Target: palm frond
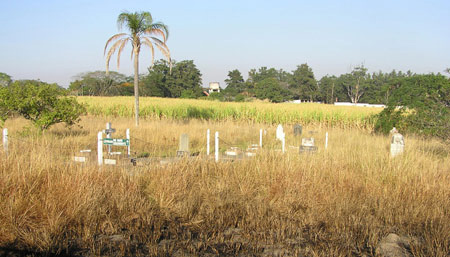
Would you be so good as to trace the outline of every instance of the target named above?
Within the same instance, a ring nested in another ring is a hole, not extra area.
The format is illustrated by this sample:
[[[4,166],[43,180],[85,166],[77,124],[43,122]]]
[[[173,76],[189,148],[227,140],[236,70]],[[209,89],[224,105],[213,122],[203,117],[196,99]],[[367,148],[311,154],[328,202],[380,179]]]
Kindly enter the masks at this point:
[[[119,30],[121,30],[124,24],[127,24],[128,26],[130,19],[130,15],[133,15],[130,13],[125,11],[120,14],[119,15],[117,21],[117,25]]]
[[[123,50],[129,40],[129,38],[128,38],[124,40],[123,41],[119,48],[117,56],[117,69],[119,69],[120,65],[120,57]]]
[[[165,43],[166,42],[164,42],[159,39],[154,37],[150,37],[150,39],[154,41],[157,46],[161,47],[161,49],[165,49],[164,50],[169,56],[168,60],[170,57],[170,51],[168,47]]]
[[[156,22],[151,25],[151,29],[154,30],[159,30],[163,31],[165,35],[165,39],[168,39],[169,35],[169,30],[168,26],[161,22]]]
[[[169,63],[170,73],[172,69],[172,63],[170,55],[170,52],[168,48],[165,44],[163,45],[161,45],[157,43],[155,44],[159,50],[164,54],[167,59]]]
[[[115,35],[114,34],[111,38],[110,37],[107,41],[105,45],[104,51],[104,55],[105,55],[107,47],[108,47],[109,43],[110,43],[114,40],[127,35],[126,33],[120,33]]]
[[[162,37],[164,42],[166,42],[166,36],[164,32],[160,29],[147,29],[145,32],[146,35],[151,36],[153,35],[160,36]]]
[[[117,48],[122,42],[122,41],[127,40],[129,39],[122,39],[117,41],[112,45],[112,46],[108,52],[106,59],[106,72],[108,75],[109,71],[109,64],[111,56],[114,54]]]
[[[143,44],[148,46],[151,49],[152,55],[150,68],[151,67],[154,65],[154,48],[152,42],[147,37],[143,37]]]
[[[145,23],[146,24],[151,24],[153,23],[153,19],[152,16],[150,12],[142,12],[140,13],[142,18],[142,19]]]

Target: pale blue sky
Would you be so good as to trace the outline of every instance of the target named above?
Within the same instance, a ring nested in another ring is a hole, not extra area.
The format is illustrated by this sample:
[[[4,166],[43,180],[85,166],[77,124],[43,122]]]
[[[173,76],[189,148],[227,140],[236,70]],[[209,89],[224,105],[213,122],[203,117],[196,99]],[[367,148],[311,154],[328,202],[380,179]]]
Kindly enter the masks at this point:
[[[418,73],[441,72],[450,65],[450,0],[416,1],[366,1],[362,0],[356,1],[255,1],[160,1],[144,0],[140,1],[88,0],[72,1],[52,0],[2,0],[0,11],[0,72],[4,72],[16,79],[39,79],[67,86],[76,74],[87,71],[104,70],[105,62],[103,54],[104,44],[109,37],[119,32],[116,25],[117,15],[123,11],[150,11],[155,21],[161,21],[169,26],[170,34],[168,45],[175,60],[192,59],[201,71],[204,85],[218,80],[223,88],[229,70],[239,69],[246,79],[249,69],[264,66],[291,71],[304,62],[311,66],[317,78],[330,74],[339,75],[362,63],[371,71],[411,70]],[[128,50],[122,57],[119,72],[130,76],[133,72]],[[140,72],[145,73],[150,63],[150,54],[145,48],[141,57]],[[113,70],[117,70],[114,57],[111,62]],[[156,59],[162,58],[162,54],[156,53]]]

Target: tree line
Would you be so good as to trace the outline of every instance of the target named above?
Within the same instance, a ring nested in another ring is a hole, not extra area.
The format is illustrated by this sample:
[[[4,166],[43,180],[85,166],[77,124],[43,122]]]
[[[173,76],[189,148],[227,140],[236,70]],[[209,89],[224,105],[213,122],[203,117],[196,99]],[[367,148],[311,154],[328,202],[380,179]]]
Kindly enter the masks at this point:
[[[362,65],[354,68],[351,72],[339,75],[327,75],[317,80],[312,69],[307,63],[299,65],[291,73],[281,69],[262,67],[256,69],[251,69],[248,73],[248,79],[244,79],[241,72],[236,69],[229,71],[225,83],[226,87],[219,93],[213,93],[207,98],[204,92],[206,88],[202,88],[202,74],[191,59],[178,62],[172,60],[172,69],[167,60],[158,60],[148,71],[146,75],[139,75],[139,90],[141,96],[148,96],[178,98],[204,98],[225,101],[250,101],[254,99],[266,100],[276,103],[297,100],[304,102],[320,102],[330,104],[337,102],[368,103],[373,104],[387,104],[395,88],[404,80],[419,75],[410,71],[404,72],[394,70],[386,73],[381,71],[369,73],[367,68]],[[76,76],[76,80],[71,83],[68,90],[73,94],[78,95],[103,96],[133,96],[133,78],[113,71],[107,76],[104,71],[94,71],[80,74]],[[438,77],[444,75],[438,74],[429,74]]]
[[[240,101],[245,98],[239,95],[254,97],[263,100],[267,99],[272,102],[283,102],[293,100],[298,100],[310,102],[320,102],[330,104],[337,102],[342,102],[383,104],[387,103],[392,90],[395,85],[399,80],[415,75],[409,71],[405,73],[399,71],[370,73],[363,65],[355,67],[351,72],[339,76],[331,75],[327,75],[317,80],[311,68],[306,63],[299,65],[293,72],[288,72],[281,69],[262,67],[257,70],[253,69],[249,71],[247,80],[244,80],[239,70],[233,70],[228,73],[228,77],[226,81],[227,86],[223,92],[223,99],[228,100],[236,100]]]
[[[268,100],[275,103],[298,99],[305,101],[318,101],[331,104],[337,101],[380,103],[387,106],[376,118],[375,130],[386,133],[394,126],[404,131],[425,135],[437,136],[446,140],[450,138],[450,79],[442,74],[413,74],[412,72],[368,73],[364,66],[355,67],[351,72],[337,76],[325,76],[317,81],[311,68],[306,64],[299,65],[292,73],[272,68],[263,67],[250,70],[246,81],[237,69],[230,71],[226,80],[227,87],[219,93],[212,93],[207,97],[201,85],[201,74],[191,59],[178,62],[172,60],[172,68],[166,60],[159,60],[148,70],[148,74],[139,76],[139,88],[142,96],[150,96],[180,98],[200,98],[227,101],[245,101],[253,99]],[[85,110],[83,106],[78,105],[74,99],[62,97],[68,95],[114,96],[119,95],[133,95],[133,78],[116,72],[111,72],[107,75],[104,71],[81,73],[70,85],[68,89],[64,89],[55,84],[49,84],[40,81],[26,80],[13,81],[9,75],[0,72],[0,124],[13,114],[19,114],[32,121],[43,130],[58,122],[74,123]]]
[[[148,68],[148,74],[144,75],[140,74],[138,87],[140,96],[168,97],[175,98],[196,98],[204,96],[203,90],[201,85],[202,81],[200,72],[192,60],[185,60],[178,62],[172,59],[171,64],[165,60],[157,60],[152,67]],[[68,90],[71,94],[81,96],[130,96],[134,94],[133,82],[134,78],[117,72],[110,72],[107,75],[105,71],[95,71],[78,74],[75,78],[76,80],[70,83]]]

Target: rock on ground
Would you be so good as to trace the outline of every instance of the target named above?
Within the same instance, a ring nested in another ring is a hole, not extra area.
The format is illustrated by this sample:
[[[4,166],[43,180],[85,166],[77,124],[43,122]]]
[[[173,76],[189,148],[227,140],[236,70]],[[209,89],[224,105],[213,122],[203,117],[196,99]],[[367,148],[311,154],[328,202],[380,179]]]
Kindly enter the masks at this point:
[[[376,249],[376,253],[384,257],[412,257],[412,254],[410,252],[410,244],[411,240],[410,238],[391,233],[387,236],[382,239],[378,245]]]

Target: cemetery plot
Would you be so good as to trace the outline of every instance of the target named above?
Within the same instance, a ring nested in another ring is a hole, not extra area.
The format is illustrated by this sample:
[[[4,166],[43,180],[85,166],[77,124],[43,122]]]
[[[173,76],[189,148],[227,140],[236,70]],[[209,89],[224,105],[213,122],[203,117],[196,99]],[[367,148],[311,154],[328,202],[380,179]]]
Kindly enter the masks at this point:
[[[136,166],[140,163],[172,163],[180,160],[182,158],[194,158],[206,160],[211,160],[210,154],[211,134],[210,128],[206,130],[206,144],[203,148],[192,151],[190,144],[190,139],[189,134],[184,133],[180,135],[178,143],[178,149],[173,151],[173,155],[169,156],[162,156],[146,154],[145,156],[140,156],[136,154],[132,159],[130,150],[131,140],[129,129],[126,130],[126,138],[112,138],[112,134],[116,133],[116,129],[112,128],[111,123],[108,122],[105,130],[98,133],[97,146],[97,160],[99,165],[106,164],[110,165],[123,164]],[[310,136],[301,138],[301,143],[297,144],[297,139],[301,136],[303,128],[300,124],[295,124],[289,137],[288,138],[281,123],[276,127],[275,134],[275,138],[271,141],[266,129],[259,129],[259,144],[249,143],[243,146],[242,142],[237,145],[219,137],[219,130],[214,133],[214,160],[217,162],[221,160],[239,160],[257,156],[263,147],[263,136],[268,136],[269,142],[281,142],[281,150],[279,149],[280,143],[266,144],[265,151],[280,151],[284,154],[290,149],[295,149],[299,153],[313,153],[318,151],[316,140],[312,135],[318,133],[313,131],[309,131]],[[390,154],[392,158],[403,153],[404,149],[404,138],[394,127],[392,131]],[[84,149],[69,158],[73,161],[81,163],[86,163],[96,159],[93,156],[94,152],[90,149]],[[8,131],[5,127],[3,131],[3,144],[4,152],[8,153]],[[127,154],[122,154],[122,152],[113,152],[111,147],[126,147]],[[325,132],[324,149],[327,150],[329,137],[328,132]],[[288,139],[295,145],[290,145],[286,150],[286,140]],[[104,145],[108,147],[106,154],[104,157],[103,149]],[[254,129],[254,138],[256,139],[258,134],[256,129]],[[104,133],[107,137],[103,138]],[[145,140],[134,138],[141,141]]]

